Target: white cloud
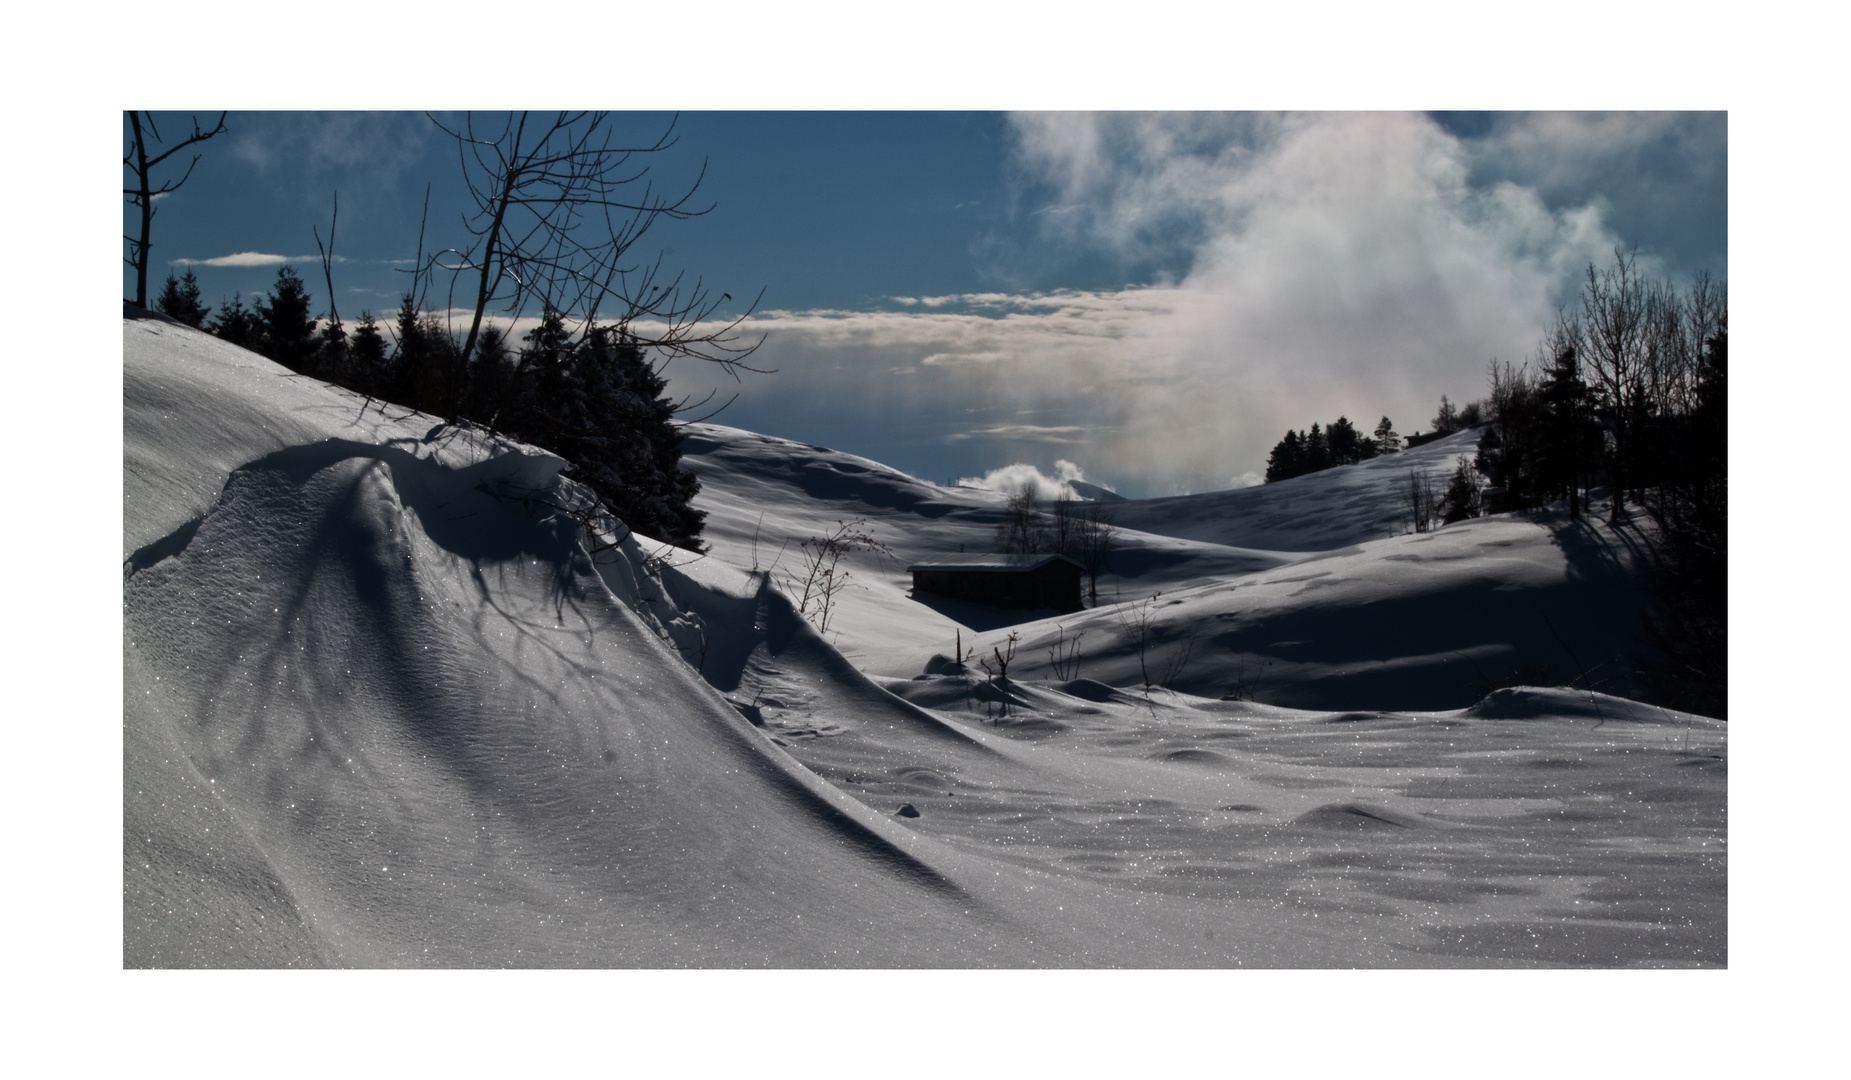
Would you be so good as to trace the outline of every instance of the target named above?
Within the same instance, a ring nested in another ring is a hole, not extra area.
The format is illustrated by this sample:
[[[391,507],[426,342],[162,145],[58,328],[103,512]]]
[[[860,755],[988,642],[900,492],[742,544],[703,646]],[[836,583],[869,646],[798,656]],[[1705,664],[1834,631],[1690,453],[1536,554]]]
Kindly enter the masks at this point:
[[[322,258],[318,255],[286,256],[247,251],[224,256],[202,259],[177,258],[170,261],[175,265],[221,267],[254,267],[289,264],[319,264]],[[337,264],[349,261],[346,257],[337,255],[331,260]]]
[[[1004,424],[952,433],[949,437],[952,441],[987,436],[1059,444],[1073,444],[1082,441],[1075,437],[1088,429],[1081,425],[1042,426],[1021,424]],[[1076,479],[1081,477],[1075,476],[1062,479]],[[1070,464],[1063,462],[1056,464]]]
[[[1048,503],[1061,496],[1077,497],[1067,481],[1081,477],[1049,477],[1034,466],[1018,462],[989,471],[982,477],[960,478],[956,484],[960,487],[1007,493],[1018,491],[1025,485],[1033,487],[1038,499]]]

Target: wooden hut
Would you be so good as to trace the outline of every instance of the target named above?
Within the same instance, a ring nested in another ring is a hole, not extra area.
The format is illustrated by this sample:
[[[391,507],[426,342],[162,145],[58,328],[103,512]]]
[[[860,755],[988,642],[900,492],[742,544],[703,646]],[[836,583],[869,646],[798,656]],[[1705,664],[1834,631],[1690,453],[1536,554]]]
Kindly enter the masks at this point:
[[[976,554],[919,562],[909,566],[915,592],[927,592],[953,599],[1003,608],[1031,610],[1049,608],[1063,614],[1082,610],[1081,581],[1085,568],[1074,559],[1061,555]]]

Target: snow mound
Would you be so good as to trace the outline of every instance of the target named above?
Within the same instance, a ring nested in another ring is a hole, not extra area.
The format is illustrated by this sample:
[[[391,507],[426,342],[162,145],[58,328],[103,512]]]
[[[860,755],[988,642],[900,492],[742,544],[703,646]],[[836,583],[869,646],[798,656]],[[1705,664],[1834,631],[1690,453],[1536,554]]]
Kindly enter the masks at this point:
[[[1362,801],[1350,801],[1322,805],[1297,817],[1294,823],[1316,827],[1366,830],[1385,827],[1400,828],[1418,828],[1429,823],[1421,816]]]
[[[1713,727],[1721,722],[1602,693],[1555,687],[1520,687],[1499,688],[1478,702],[1461,711],[1460,715],[1480,719],[1524,719],[1574,717],[1593,720],[1681,726],[1696,724]]]
[[[1031,949],[1004,918],[931,865],[930,845],[818,779],[757,732],[681,656],[651,607],[650,552],[634,537],[594,566],[577,522],[540,504],[571,500],[557,458],[473,433],[431,433],[428,417],[359,422],[361,401],[237,358],[168,325],[125,322],[126,414],[148,421],[138,389],[166,387],[167,377],[212,387],[211,405],[234,417],[276,412],[270,428],[231,426],[248,440],[211,439],[221,463],[186,474],[191,488],[222,469],[223,485],[198,513],[136,550],[125,568],[124,960],[130,966],[1018,964],[1061,954]],[[124,460],[130,475],[183,461],[188,435],[149,423]],[[128,535],[144,535],[151,522],[132,512]],[[276,448],[278,429],[302,441]],[[922,930],[898,940],[894,924]]]

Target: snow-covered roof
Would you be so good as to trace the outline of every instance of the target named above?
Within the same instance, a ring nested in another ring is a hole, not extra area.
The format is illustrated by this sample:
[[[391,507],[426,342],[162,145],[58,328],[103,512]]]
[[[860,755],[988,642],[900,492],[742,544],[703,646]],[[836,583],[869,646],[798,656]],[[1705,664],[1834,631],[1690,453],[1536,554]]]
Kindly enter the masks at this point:
[[[986,553],[982,554],[961,554],[955,558],[925,560],[909,565],[906,572],[931,571],[973,571],[984,572],[1031,571],[1058,559],[1082,569],[1082,564],[1065,555],[1053,554],[1037,555]]]

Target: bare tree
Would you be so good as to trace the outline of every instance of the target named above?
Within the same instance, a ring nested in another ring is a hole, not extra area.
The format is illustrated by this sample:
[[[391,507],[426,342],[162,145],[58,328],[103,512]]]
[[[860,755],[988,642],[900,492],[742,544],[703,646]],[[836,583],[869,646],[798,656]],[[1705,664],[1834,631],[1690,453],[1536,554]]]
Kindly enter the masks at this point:
[[[132,132],[130,144],[123,158],[124,167],[134,170],[136,185],[123,190],[129,204],[138,207],[140,215],[139,236],[123,235],[131,250],[125,261],[136,269],[136,305],[146,308],[147,304],[147,280],[151,242],[151,222],[157,211],[154,202],[157,197],[178,190],[190,176],[200,157],[195,153],[180,179],[164,181],[159,187],[152,187],[151,172],[182,149],[205,141],[225,131],[224,111],[211,131],[202,130],[195,116],[192,136],[150,158],[150,136],[156,144],[162,141],[152,113],[129,111],[128,116]]]
[[[475,212],[463,221],[471,243],[432,255],[430,267],[450,271],[451,308],[462,283],[470,319],[450,381],[447,411],[453,413],[466,394],[471,362],[490,312],[512,321],[537,308],[559,311],[586,333],[601,317],[617,324],[641,347],[655,350],[663,363],[683,357],[714,362],[735,375],[762,340],[744,343],[736,331],[757,306],[717,327],[707,323],[730,293],[714,298],[702,282],[663,276],[660,262],[630,262],[630,251],[659,219],[683,220],[709,212],[691,205],[700,177],[678,194],[660,194],[639,160],[674,146],[673,121],[659,138],[636,145],[623,145],[607,124],[609,113],[561,113],[539,120],[524,112],[507,116],[497,130],[479,130],[472,114],[454,128],[432,117],[432,123],[454,139]]]
[[[1192,626],[1179,635],[1169,635],[1176,645],[1160,658],[1163,668],[1161,675],[1155,674],[1151,665],[1151,651],[1158,638],[1158,609],[1181,603],[1178,599],[1160,605],[1161,592],[1156,592],[1141,601],[1121,605],[1115,614],[1123,635],[1137,654],[1143,688],[1147,694],[1154,685],[1169,690],[1187,667],[1192,658],[1197,639],[1197,630]]]
[[[1057,636],[1054,643],[1050,646],[1048,652],[1051,669],[1057,678],[1065,681],[1077,678],[1083,654],[1080,650],[1081,642],[1087,631],[1079,630],[1070,638],[1066,636],[1064,626],[1057,623]]]
[[[1437,525],[1440,514],[1442,499],[1441,494],[1430,473],[1423,470],[1409,470],[1405,491],[1414,533],[1426,533],[1432,531]]]
[[[1000,552],[1026,554],[1041,554],[1046,550],[1048,542],[1048,528],[1033,481],[1025,481],[1008,495],[1004,518],[997,528],[996,545]]]
[[[882,559],[893,554],[888,547],[873,537],[864,518],[850,522],[837,521],[838,528],[825,536],[811,538],[799,544],[805,566],[802,577],[788,572],[784,575],[787,586],[797,594],[799,614],[815,621],[819,633],[826,632],[836,596],[847,586],[851,575],[840,563],[856,550],[871,551]]]
[[[984,669],[992,684],[998,681],[1007,682],[1007,666],[1013,661],[1020,639],[1020,634],[1012,630],[1003,644],[1006,648],[1002,646],[993,646],[992,655],[995,661],[994,669],[989,659],[979,659],[978,663]]]
[[[1052,518],[1052,548],[1055,552],[1072,557],[1078,557],[1080,526],[1078,510],[1079,503],[1064,486],[1054,500]]]
[[[347,336],[339,316],[332,274],[332,266],[334,259],[334,244],[338,222],[338,190],[333,194],[333,207],[328,242],[323,245],[316,225],[312,230],[317,246],[328,292],[329,304],[328,320],[323,329],[323,370],[337,381],[350,382],[352,373],[349,369]]]
[[[1078,514],[1079,559],[1089,576],[1089,594],[1096,605],[1098,596],[1097,585],[1099,575],[1116,540],[1118,530],[1114,522],[1114,515],[1102,502],[1088,502]]]
[[[1648,390],[1646,381],[1649,308],[1656,302],[1631,253],[1616,249],[1614,266],[1602,271],[1588,265],[1581,298],[1583,338],[1581,352],[1601,399],[1612,444],[1609,456],[1609,478],[1612,496],[1610,519],[1617,522],[1623,511],[1625,489],[1632,480],[1633,437],[1645,413]]]
[[[1159,684],[1165,689],[1171,689],[1175,681],[1182,675],[1191,659],[1197,638],[1196,630],[1191,627],[1183,636],[1172,651],[1166,657],[1164,663],[1164,673]]]
[[[1157,681],[1152,677],[1148,662],[1148,655],[1153,639],[1157,601],[1162,593],[1158,592],[1138,602],[1121,605],[1115,614],[1123,634],[1137,654],[1142,684],[1147,691]]]

